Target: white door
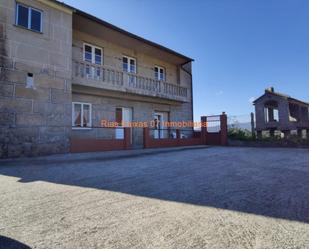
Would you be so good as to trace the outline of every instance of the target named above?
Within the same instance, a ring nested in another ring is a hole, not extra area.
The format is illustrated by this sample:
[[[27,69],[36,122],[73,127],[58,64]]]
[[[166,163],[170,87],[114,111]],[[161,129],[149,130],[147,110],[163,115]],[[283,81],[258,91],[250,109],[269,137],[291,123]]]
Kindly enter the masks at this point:
[[[123,139],[124,137],[124,131],[123,127],[129,127],[132,121],[132,109],[130,108],[121,108],[122,110],[122,125],[117,127],[116,130],[116,139]],[[131,132],[131,143],[132,141],[132,130]]]
[[[128,127],[128,123],[129,125],[132,121],[132,112],[131,108],[122,108],[123,113],[122,117],[123,115],[123,122],[125,123],[125,127]]]
[[[161,113],[155,113],[154,116],[154,138],[157,139],[164,138],[164,132],[163,121],[164,123],[163,114]]]

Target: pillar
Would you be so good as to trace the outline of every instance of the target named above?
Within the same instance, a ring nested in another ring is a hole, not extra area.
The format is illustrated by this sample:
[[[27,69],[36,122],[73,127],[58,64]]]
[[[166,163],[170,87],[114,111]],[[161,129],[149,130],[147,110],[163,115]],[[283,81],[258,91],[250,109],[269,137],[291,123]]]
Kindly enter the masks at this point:
[[[131,149],[132,145],[131,140],[131,128],[129,127],[125,127],[124,130],[124,148],[127,149]]]
[[[297,134],[299,138],[302,138],[302,129],[297,129]]]
[[[291,133],[290,134],[290,130],[285,130],[283,131],[282,131],[284,135],[285,140],[286,139],[289,138]]]
[[[221,141],[221,145],[226,146],[228,145],[228,138],[227,134],[228,136],[227,121],[227,116],[224,111],[220,116],[220,131]]]
[[[143,130],[143,146],[144,148],[148,148],[150,147],[149,142],[150,139],[149,134],[149,129],[148,127],[144,127]]]
[[[275,129],[270,129],[269,131],[270,137],[274,137],[275,135]]]
[[[259,130],[257,132],[257,137],[258,139],[262,139],[262,132],[263,131]]]
[[[252,111],[250,117],[251,115],[251,130],[252,138],[255,138],[255,127],[254,118],[254,114]]]
[[[207,142],[207,118],[206,116],[202,116],[201,119],[201,142],[202,144],[206,144]]]

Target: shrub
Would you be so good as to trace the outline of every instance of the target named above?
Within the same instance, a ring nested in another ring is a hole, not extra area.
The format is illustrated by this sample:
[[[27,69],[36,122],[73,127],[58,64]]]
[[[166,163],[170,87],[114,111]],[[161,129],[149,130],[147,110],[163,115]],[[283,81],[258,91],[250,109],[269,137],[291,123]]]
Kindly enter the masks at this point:
[[[236,140],[254,140],[255,138],[256,137],[252,137],[252,135],[250,131],[246,129],[234,128],[230,128],[228,131],[228,138]]]

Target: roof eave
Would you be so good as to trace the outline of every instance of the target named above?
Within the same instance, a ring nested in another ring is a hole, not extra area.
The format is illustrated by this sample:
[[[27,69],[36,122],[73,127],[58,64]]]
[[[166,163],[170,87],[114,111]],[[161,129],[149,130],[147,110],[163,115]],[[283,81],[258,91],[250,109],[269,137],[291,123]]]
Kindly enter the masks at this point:
[[[192,62],[195,60],[191,58],[177,52],[173,50],[156,43],[136,35],[118,27],[112,24],[94,16],[78,9],[75,9],[75,13],[79,15],[89,19],[93,21],[119,32],[132,38],[140,41],[164,51],[186,60],[187,61],[183,64],[187,63]]]

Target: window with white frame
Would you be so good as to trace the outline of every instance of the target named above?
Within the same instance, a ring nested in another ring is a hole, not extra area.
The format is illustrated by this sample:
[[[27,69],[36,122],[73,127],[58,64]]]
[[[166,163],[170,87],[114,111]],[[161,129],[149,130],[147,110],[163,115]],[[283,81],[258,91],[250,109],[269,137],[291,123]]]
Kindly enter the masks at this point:
[[[16,25],[26,28],[33,31],[42,32],[42,22],[43,12],[37,9],[18,3],[16,3]]]
[[[158,80],[164,81],[165,79],[165,70],[164,68],[159,66],[155,66],[155,79]]]
[[[136,59],[131,57],[125,56],[123,56],[123,71],[126,72],[132,73],[136,73]]]
[[[72,105],[72,127],[79,128],[91,128],[91,104],[89,103],[73,102]]]
[[[102,48],[89,44],[84,43],[84,48],[83,57],[84,61],[91,63],[91,64],[102,65],[103,61],[103,57]],[[87,78],[98,79],[100,79],[101,73],[101,68],[90,65],[86,65],[85,69],[85,73]]]
[[[128,83],[130,84],[134,84],[136,81],[136,76],[134,75],[132,75],[136,73],[136,59],[131,57],[125,56],[123,56],[123,71],[129,73],[128,78]]]
[[[103,59],[102,52],[102,48],[89,44],[84,43],[84,61],[86,61],[94,64],[101,65],[102,65]]]

